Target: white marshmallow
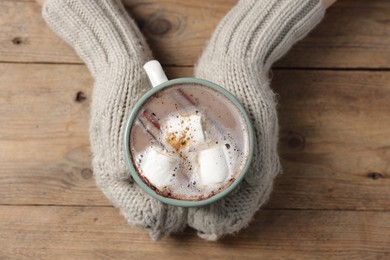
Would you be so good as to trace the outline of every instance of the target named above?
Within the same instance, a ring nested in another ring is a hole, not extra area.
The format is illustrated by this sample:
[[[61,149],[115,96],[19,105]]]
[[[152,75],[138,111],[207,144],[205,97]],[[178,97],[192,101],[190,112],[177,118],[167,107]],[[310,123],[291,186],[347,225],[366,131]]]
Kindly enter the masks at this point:
[[[229,167],[227,159],[225,155],[224,146],[220,145],[221,146],[215,146],[211,148],[204,150],[200,151],[198,159],[200,167],[200,177],[202,185],[212,185],[224,182],[229,175]]]
[[[179,167],[179,161],[180,159],[178,155],[172,154],[168,154],[152,146],[149,150],[141,166],[142,171],[144,176],[149,180],[149,182],[159,188],[163,188],[165,186],[169,185],[171,177],[175,173],[174,169]]]
[[[200,115],[194,114],[196,115],[191,115],[185,116],[179,115],[170,117],[165,125],[165,132],[169,134],[174,133],[177,138],[186,137],[190,137],[188,145],[196,145],[204,142],[205,139],[202,126],[202,121]]]

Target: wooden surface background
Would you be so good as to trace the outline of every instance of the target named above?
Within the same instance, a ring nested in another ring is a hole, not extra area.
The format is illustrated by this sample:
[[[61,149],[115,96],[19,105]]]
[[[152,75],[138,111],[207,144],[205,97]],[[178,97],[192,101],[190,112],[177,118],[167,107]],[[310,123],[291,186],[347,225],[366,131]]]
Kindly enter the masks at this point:
[[[191,229],[158,242],[152,242],[143,230],[128,225],[96,187],[93,179],[87,130],[92,79],[86,68],[72,50],[47,28],[40,15],[40,7],[31,0],[0,0],[0,259],[245,259],[390,259],[390,0],[340,0],[329,11],[321,24],[274,66],[272,88],[279,94],[280,148],[284,172],[277,180],[271,199],[264,209],[258,213],[249,227],[235,236],[230,236],[218,242],[203,242]],[[237,1],[229,0],[197,1],[162,0],[126,0],[125,5],[142,29],[157,57],[163,63],[169,77],[191,76],[194,63],[218,22]],[[78,93],[85,97],[77,100]]]

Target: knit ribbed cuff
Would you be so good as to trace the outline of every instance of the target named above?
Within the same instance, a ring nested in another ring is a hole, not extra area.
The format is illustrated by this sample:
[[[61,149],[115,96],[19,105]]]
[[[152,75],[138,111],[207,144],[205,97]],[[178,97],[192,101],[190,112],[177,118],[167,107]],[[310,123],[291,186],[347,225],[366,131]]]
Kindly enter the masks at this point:
[[[266,68],[270,67],[272,63],[285,54],[294,43],[302,38],[320,22],[324,15],[325,11],[325,7],[322,0],[241,0],[223,19],[214,33],[207,50],[208,53],[214,53],[208,58],[229,57],[233,60],[240,60],[252,63],[259,63]]]
[[[45,20],[52,30],[75,49],[80,58],[86,63],[94,76],[100,71],[106,71],[107,66],[119,65],[130,60],[142,64],[151,57],[151,53],[145,41],[133,20],[127,14],[120,0],[46,0],[43,9],[42,14]]]

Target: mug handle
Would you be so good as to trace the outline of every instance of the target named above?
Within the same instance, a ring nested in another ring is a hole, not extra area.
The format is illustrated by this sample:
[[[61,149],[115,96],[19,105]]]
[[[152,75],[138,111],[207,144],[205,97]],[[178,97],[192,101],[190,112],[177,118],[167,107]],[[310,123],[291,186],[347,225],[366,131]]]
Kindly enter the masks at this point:
[[[160,63],[156,60],[152,60],[145,63],[143,67],[146,72],[152,87],[155,87],[167,81],[168,81],[167,76],[166,76]]]

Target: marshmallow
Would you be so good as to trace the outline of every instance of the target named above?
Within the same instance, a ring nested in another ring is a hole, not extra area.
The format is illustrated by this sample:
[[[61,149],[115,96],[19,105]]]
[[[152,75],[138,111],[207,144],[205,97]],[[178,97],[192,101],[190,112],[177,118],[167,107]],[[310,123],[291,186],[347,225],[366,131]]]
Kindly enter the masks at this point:
[[[193,115],[179,115],[170,117],[165,125],[164,133],[165,131],[168,135],[168,139],[172,146],[177,148],[174,142],[180,142],[184,140],[187,141],[185,145],[191,146],[203,143],[205,139],[202,126],[202,119],[200,115],[195,114]]]
[[[175,154],[168,154],[152,146],[149,150],[141,166],[142,171],[144,176],[148,179],[150,183],[159,188],[163,188],[169,184],[173,173],[175,173],[175,168],[178,169],[180,160],[179,156]]]
[[[198,159],[200,167],[200,180],[203,185],[212,185],[224,182],[227,178],[229,174],[229,169],[228,162],[226,158],[224,148],[224,144],[219,146],[215,146],[211,148],[204,150],[200,151]]]

